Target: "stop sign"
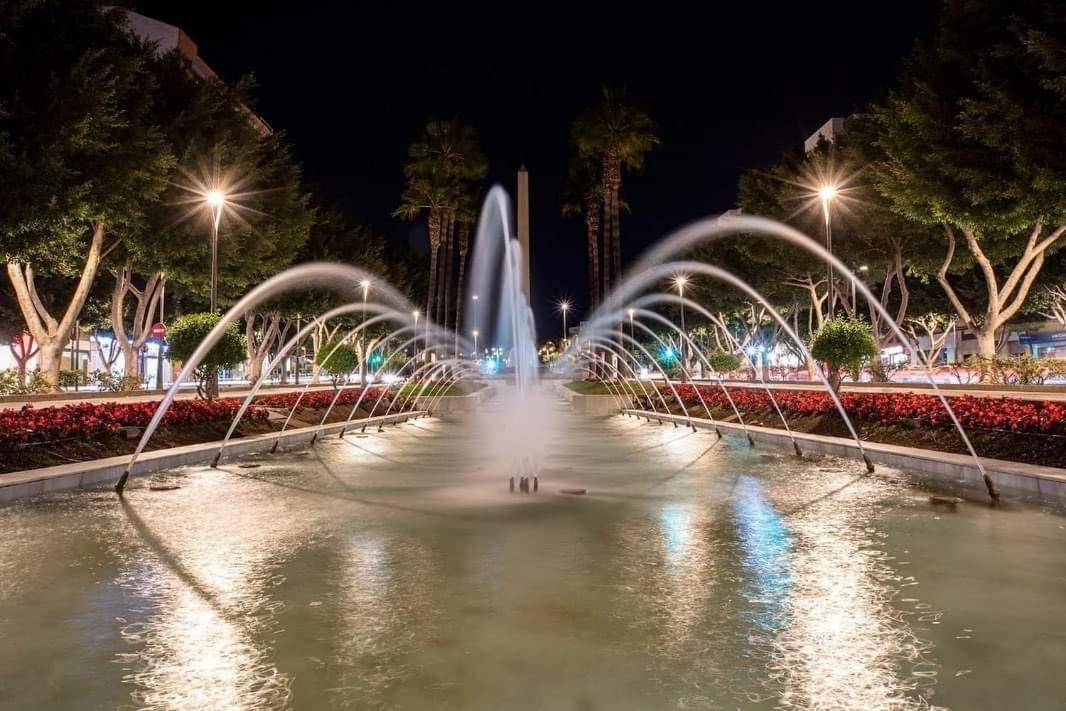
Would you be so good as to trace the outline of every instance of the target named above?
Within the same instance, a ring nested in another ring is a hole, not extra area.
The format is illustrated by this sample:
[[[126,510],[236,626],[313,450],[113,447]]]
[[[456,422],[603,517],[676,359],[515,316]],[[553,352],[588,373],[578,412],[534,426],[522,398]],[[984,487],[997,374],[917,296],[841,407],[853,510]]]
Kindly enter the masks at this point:
[[[167,330],[166,325],[160,322],[154,323],[151,328],[151,336],[157,339],[161,339],[165,337]]]

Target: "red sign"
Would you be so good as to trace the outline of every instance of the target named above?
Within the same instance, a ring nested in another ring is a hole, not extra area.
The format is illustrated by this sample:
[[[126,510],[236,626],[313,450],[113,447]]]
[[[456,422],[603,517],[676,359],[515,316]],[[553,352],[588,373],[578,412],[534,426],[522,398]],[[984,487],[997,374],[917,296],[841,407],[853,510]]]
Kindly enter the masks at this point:
[[[161,339],[165,337],[167,330],[165,324],[156,322],[158,323],[153,324],[151,328],[151,336],[157,339]]]

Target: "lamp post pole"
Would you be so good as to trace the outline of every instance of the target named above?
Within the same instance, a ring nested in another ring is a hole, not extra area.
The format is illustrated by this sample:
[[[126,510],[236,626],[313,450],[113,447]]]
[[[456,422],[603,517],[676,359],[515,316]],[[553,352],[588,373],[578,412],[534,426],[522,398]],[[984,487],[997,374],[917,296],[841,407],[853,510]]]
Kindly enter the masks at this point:
[[[819,195],[823,209],[825,242],[826,250],[831,258],[833,253],[831,215],[831,203],[837,194],[837,189],[831,185],[825,185],[819,189]],[[827,259],[827,313],[829,318],[833,318],[835,299],[834,272],[831,259]]]

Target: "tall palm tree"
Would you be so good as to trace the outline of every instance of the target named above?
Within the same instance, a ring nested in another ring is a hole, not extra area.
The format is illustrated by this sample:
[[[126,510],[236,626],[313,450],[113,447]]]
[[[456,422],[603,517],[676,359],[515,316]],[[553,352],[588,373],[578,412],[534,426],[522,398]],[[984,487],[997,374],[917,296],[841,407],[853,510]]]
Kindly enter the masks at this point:
[[[417,176],[409,176],[407,187],[401,199],[401,204],[394,212],[394,216],[410,219],[416,219],[424,212],[428,213],[428,226],[430,253],[430,276],[427,300],[426,315],[427,320],[433,316],[436,300],[436,278],[438,270],[438,259],[442,237],[442,223],[444,214],[454,200],[454,184],[438,173]]]
[[[572,140],[580,157],[600,161],[604,208],[604,243],[605,293],[621,276],[620,231],[620,194],[623,170],[638,171],[643,167],[644,156],[660,142],[654,131],[654,123],[648,114],[626,102],[625,92],[603,87],[603,103],[596,109],[582,113],[575,121],[572,128]]]
[[[464,300],[464,287],[466,263],[469,252],[471,228],[476,223],[478,215],[477,208],[480,201],[478,195],[472,192],[466,192],[461,197],[455,212],[455,218],[457,225],[458,278],[455,320],[456,333],[462,326],[462,320]]]
[[[569,165],[567,181],[564,191],[562,213],[564,217],[584,215],[586,226],[589,294],[589,309],[596,307],[600,299],[600,262],[599,239],[601,215],[601,208],[603,201],[603,184],[599,174],[599,162],[581,158],[572,158]]]
[[[408,182],[408,190],[397,214],[410,217],[417,216],[425,209],[429,209],[431,261],[430,287],[427,308],[427,318],[432,318],[440,323],[447,320],[451,286],[451,267],[454,238],[455,211],[460,200],[476,181],[484,177],[487,169],[475,129],[454,120],[431,121],[426,124],[418,140],[409,146],[409,160],[404,169]],[[442,244],[446,247],[442,261],[439,252]],[[427,189],[432,195],[433,200],[428,200]],[[412,200],[408,202],[407,193],[411,193]],[[432,208],[424,206],[432,201]]]

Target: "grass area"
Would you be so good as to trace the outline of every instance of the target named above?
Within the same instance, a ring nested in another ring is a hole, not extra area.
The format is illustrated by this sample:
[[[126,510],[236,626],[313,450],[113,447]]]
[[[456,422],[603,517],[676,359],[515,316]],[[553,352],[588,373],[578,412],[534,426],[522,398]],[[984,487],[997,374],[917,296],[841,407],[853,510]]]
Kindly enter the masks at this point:
[[[608,395],[617,394],[617,389],[613,384],[610,388],[600,381],[583,381],[573,381],[566,384],[566,387],[579,394],[584,395]],[[631,386],[637,394],[641,393],[639,386],[635,385],[635,381],[630,381]]]
[[[486,386],[482,383],[463,380],[451,384],[444,389],[443,393],[432,384],[425,387],[424,395],[460,396],[471,394],[480,390]],[[422,389],[422,384],[405,384],[399,391],[399,396],[417,395]]]

